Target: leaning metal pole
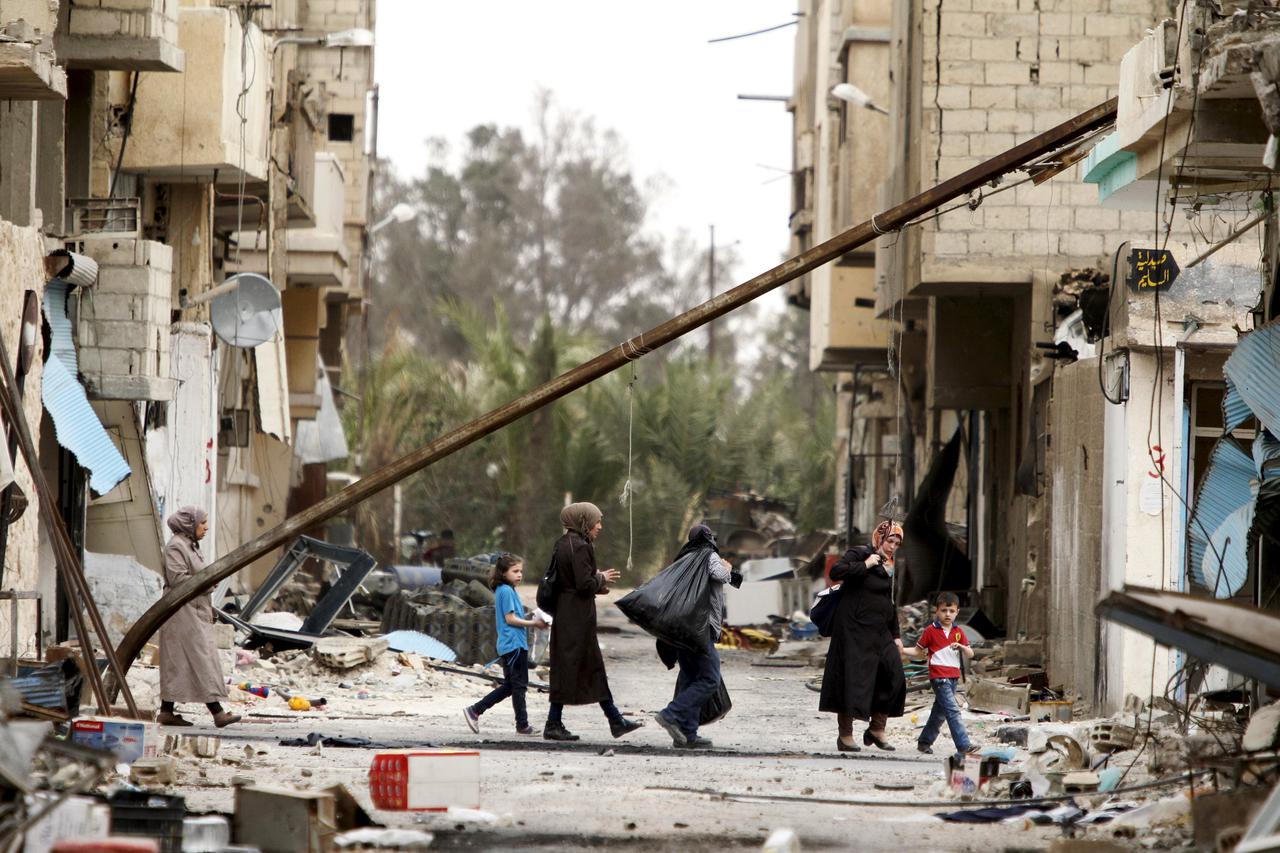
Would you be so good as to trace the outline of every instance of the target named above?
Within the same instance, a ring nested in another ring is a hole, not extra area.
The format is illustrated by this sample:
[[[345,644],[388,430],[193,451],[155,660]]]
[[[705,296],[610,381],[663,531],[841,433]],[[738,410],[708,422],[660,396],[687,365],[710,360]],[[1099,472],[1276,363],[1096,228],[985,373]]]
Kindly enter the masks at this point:
[[[126,669],[147,641],[176,610],[262,556],[294,539],[297,535],[363,501],[420,470],[585,385],[815,269],[883,235],[898,230],[920,216],[1115,121],[1117,101],[1113,98],[876,216],[726,292],[623,343],[383,467],[235,549],[170,590],[131,627],[117,650]]]

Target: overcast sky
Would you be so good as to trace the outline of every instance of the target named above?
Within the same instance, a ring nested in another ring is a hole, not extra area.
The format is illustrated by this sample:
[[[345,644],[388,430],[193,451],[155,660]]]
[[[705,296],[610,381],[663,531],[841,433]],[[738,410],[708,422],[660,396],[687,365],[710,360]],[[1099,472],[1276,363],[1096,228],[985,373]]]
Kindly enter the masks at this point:
[[[615,129],[626,143],[633,172],[641,185],[653,177],[665,177],[665,187],[653,202],[651,229],[669,235],[681,227],[705,241],[708,225],[715,224],[718,246],[738,241],[739,282],[778,263],[788,245],[789,184],[783,172],[791,165],[791,121],[783,103],[738,101],[738,93],[788,95],[792,91],[794,27],[721,44],[707,44],[708,39],[756,30],[794,20],[795,0],[650,0],[644,4],[603,0],[452,0],[381,0],[378,4],[376,74],[380,89],[379,149],[405,176],[422,174],[428,137],[444,137],[456,148],[466,130],[481,122],[529,128],[536,89],[549,88],[563,109],[596,117],[598,127]],[[769,295],[770,307],[780,304],[780,295]]]

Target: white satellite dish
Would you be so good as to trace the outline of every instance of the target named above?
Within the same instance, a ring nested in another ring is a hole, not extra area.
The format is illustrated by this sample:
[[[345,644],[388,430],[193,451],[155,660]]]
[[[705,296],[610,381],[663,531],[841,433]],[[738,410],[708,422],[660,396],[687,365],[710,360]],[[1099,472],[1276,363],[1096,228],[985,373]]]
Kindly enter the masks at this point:
[[[230,277],[217,288],[220,292],[211,302],[210,316],[214,331],[221,340],[233,346],[252,348],[272,340],[282,327],[282,311],[280,293],[268,278],[256,273],[240,273]]]

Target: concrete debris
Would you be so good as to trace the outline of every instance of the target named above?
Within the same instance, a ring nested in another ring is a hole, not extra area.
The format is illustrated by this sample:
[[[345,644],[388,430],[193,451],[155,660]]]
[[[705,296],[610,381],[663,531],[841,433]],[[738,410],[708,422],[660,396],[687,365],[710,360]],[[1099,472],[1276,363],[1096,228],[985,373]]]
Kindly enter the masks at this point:
[[[137,758],[130,767],[129,778],[130,783],[143,787],[161,787],[174,784],[177,778],[177,763],[173,756],[165,756]]]
[[[1016,716],[1029,714],[1030,696],[1030,687],[1025,685],[1013,685],[989,679],[975,679],[969,683],[967,690],[967,699],[971,708],[995,713],[1006,713]]]
[[[1044,641],[1042,637],[1033,639],[1010,641],[1003,644],[1004,659],[1005,665],[1025,665],[1044,666]]]
[[[325,637],[318,640],[312,648],[313,657],[322,664],[332,669],[348,670],[375,660],[388,649],[388,641],[384,638]]]
[[[1244,733],[1241,747],[1246,752],[1256,752],[1275,748],[1280,745],[1280,702],[1275,702],[1260,709],[1254,713]]]
[[[212,758],[217,757],[221,746],[221,738],[216,736],[200,735],[170,735],[166,736],[161,750],[163,754],[178,757]]]
[[[335,800],[330,793],[319,791],[299,791],[283,787],[237,787],[235,796],[234,841],[238,844],[255,846],[265,853],[272,851],[322,851],[331,848],[336,832]]]
[[[800,853],[801,847],[799,837],[793,829],[784,827],[773,830],[769,835],[761,849],[762,853]]]
[[[402,850],[425,849],[431,846],[434,840],[434,834],[425,831],[410,829],[395,829],[367,827],[343,833],[335,837],[334,842],[338,848],[354,847],[365,848],[380,848]]]
[[[1138,733],[1134,727],[1108,721],[1096,724],[1090,732],[1089,739],[1090,747],[1094,750],[1107,753],[1111,753],[1131,749],[1136,745]]]

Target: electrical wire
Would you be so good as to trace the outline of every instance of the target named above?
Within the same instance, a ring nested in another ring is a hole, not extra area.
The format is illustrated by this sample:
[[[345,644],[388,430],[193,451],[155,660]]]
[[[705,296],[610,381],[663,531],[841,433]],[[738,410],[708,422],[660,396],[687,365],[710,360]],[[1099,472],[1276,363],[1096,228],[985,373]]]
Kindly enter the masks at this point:
[[[708,44],[720,43],[754,36],[771,32],[798,25],[799,20],[793,20],[773,26],[757,30],[729,36],[713,38],[707,41]]]

